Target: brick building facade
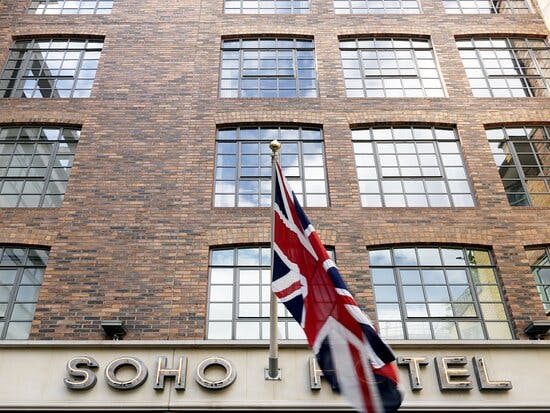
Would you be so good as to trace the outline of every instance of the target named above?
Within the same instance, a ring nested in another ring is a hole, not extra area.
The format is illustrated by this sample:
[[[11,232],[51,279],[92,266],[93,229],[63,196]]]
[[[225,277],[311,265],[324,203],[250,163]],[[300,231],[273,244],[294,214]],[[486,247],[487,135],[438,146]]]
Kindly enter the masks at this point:
[[[548,31],[535,3],[530,14],[448,14],[441,0],[421,0],[419,14],[335,14],[332,0],[312,0],[308,14],[224,14],[223,1],[193,1],[115,0],[111,14],[27,14],[28,1],[4,0],[0,4],[0,59],[4,65],[16,39],[87,39],[104,40],[90,97],[28,99],[9,97],[0,99],[0,126],[73,127],[82,130],[63,203],[57,208],[0,208],[0,244],[5,247],[49,248],[49,256],[29,336],[30,340],[102,340],[101,319],[121,319],[129,330],[125,340],[206,340],[210,253],[213,248],[269,245],[270,208],[214,206],[217,129],[252,126],[312,127],[322,129],[329,206],[305,208],[326,245],[334,248],[339,268],[361,306],[377,321],[368,251],[379,247],[424,246],[484,248],[493,256],[507,316],[515,339],[528,340],[523,330],[531,321],[547,319],[525,249],[550,245],[549,210],[547,206],[510,206],[485,133],[486,128],[550,125],[548,89],[531,97],[473,97],[456,41],[473,38],[547,38]],[[382,126],[455,128],[475,205],[463,207],[362,207],[351,130]],[[220,67],[222,40],[245,38],[297,38],[314,40],[317,97],[233,98],[220,96]],[[347,97],[339,43],[349,38],[430,39],[445,97]]]

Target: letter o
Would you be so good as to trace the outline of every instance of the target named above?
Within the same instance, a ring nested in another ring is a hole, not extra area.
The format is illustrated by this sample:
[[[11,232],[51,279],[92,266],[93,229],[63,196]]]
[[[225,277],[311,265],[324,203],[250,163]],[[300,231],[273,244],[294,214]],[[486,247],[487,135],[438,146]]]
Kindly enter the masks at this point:
[[[148,370],[142,361],[136,358],[130,357],[122,357],[112,360],[105,370],[105,378],[108,385],[116,389],[123,390],[130,390],[139,387],[146,379],[148,374]],[[118,369],[127,365],[132,366],[136,371],[136,375],[131,379],[126,381],[122,381],[117,378],[116,373]]]
[[[236,371],[232,363],[225,359],[218,357],[211,357],[202,361],[197,367],[195,374],[195,379],[199,385],[207,389],[217,390],[225,388],[231,385],[236,380]],[[204,374],[207,368],[214,365],[223,367],[226,373],[223,379],[215,381],[207,379]]]

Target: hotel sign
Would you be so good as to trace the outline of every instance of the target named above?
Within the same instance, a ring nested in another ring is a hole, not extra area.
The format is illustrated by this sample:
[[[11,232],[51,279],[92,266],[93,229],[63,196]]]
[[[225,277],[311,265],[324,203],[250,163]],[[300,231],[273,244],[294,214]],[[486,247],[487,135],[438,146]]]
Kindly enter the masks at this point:
[[[468,358],[464,356],[435,356],[434,363],[440,391],[467,391],[473,389],[472,366],[475,373],[478,389],[484,391],[499,391],[512,389],[511,380],[490,380],[484,358],[479,356],[474,356],[470,365]],[[104,372],[104,379],[108,386],[118,390],[130,390],[141,386],[146,380],[148,376],[148,369],[144,362],[137,357],[125,356],[116,358],[108,363]],[[200,361],[195,370],[194,377],[196,383],[206,389],[211,390],[217,390],[225,388],[233,384],[237,376],[236,368],[231,361],[222,357],[214,356]],[[95,370],[100,366],[92,356],[78,356],[70,359],[66,364],[67,376],[63,379],[67,388],[73,390],[88,390],[94,387],[97,381]],[[164,390],[166,378],[174,379],[174,390],[185,390],[187,380],[188,360],[186,356],[181,355],[174,366],[168,366],[167,356],[159,356],[153,370],[153,389],[158,390]],[[418,357],[406,356],[397,358],[398,365],[406,368],[409,377],[410,389],[417,392],[423,388],[420,367],[428,364],[428,357]],[[309,384],[310,390],[320,390],[322,373],[314,357],[309,356]],[[222,378],[214,379],[208,377],[206,370],[214,365],[224,370]],[[128,367],[134,371],[128,378],[122,379],[118,377],[117,370]]]
[[[282,343],[280,347],[280,365],[283,379],[276,381],[264,380],[264,369],[267,365],[267,345],[259,342],[159,341],[26,342],[2,341],[0,345],[0,410],[71,410],[77,409],[98,411],[135,410],[306,410],[318,412],[351,409],[344,399],[330,388],[329,382],[324,380],[311,351],[304,344]],[[523,411],[550,410],[547,373],[550,362],[550,341],[511,341],[505,342],[406,342],[392,343],[392,347],[399,356],[397,360],[404,395],[403,409],[424,411],[464,410]]]

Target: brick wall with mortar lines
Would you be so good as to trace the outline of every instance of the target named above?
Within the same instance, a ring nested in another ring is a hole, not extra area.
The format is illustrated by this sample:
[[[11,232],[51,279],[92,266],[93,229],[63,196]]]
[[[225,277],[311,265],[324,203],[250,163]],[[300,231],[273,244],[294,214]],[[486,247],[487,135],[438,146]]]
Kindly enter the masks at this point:
[[[548,35],[540,15],[446,15],[440,0],[421,1],[423,15],[334,15],[331,0],[313,0],[310,15],[223,15],[223,0],[163,2],[156,0],[117,0],[110,16],[32,16],[24,14],[28,1],[4,0],[0,5],[0,59],[3,65],[14,36],[43,35],[104,35],[105,40],[91,99],[0,99],[0,123],[51,123],[83,125],[65,201],[59,209],[1,209],[0,244],[50,245],[51,252],[30,339],[101,339],[100,318],[122,318],[129,328],[128,339],[204,339],[209,247],[224,245],[264,244],[269,242],[269,210],[257,208],[212,208],[216,126],[229,124],[290,122],[323,126],[331,207],[306,210],[327,245],[335,246],[339,266],[361,305],[375,318],[366,247],[399,243],[474,244],[493,249],[517,337],[529,321],[545,317],[522,247],[550,243],[549,209],[509,206],[484,133],[484,126],[509,122],[520,124],[543,123],[550,119],[549,98],[512,99],[473,98],[455,43],[455,35]],[[351,141],[350,127],[393,122],[455,125],[477,200],[475,208],[361,208]],[[220,46],[222,37],[266,34],[312,36],[315,41],[319,99],[218,99]],[[419,35],[431,37],[448,98],[372,99],[346,98],[339,53],[339,36],[384,35]]]

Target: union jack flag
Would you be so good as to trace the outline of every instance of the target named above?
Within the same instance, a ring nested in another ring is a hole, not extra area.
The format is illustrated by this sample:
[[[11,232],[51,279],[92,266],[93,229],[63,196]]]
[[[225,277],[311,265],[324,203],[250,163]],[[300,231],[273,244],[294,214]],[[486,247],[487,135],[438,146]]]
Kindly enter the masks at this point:
[[[275,294],[302,327],[320,367],[334,389],[341,391],[348,400],[358,411],[379,413],[397,411],[403,399],[398,388],[398,376],[394,365],[395,355],[378,335],[369,319],[360,309],[342,279],[335,264],[330,258],[319,237],[301,207],[294,193],[289,187],[278,162],[276,162],[274,205],[273,275],[272,288]]]

